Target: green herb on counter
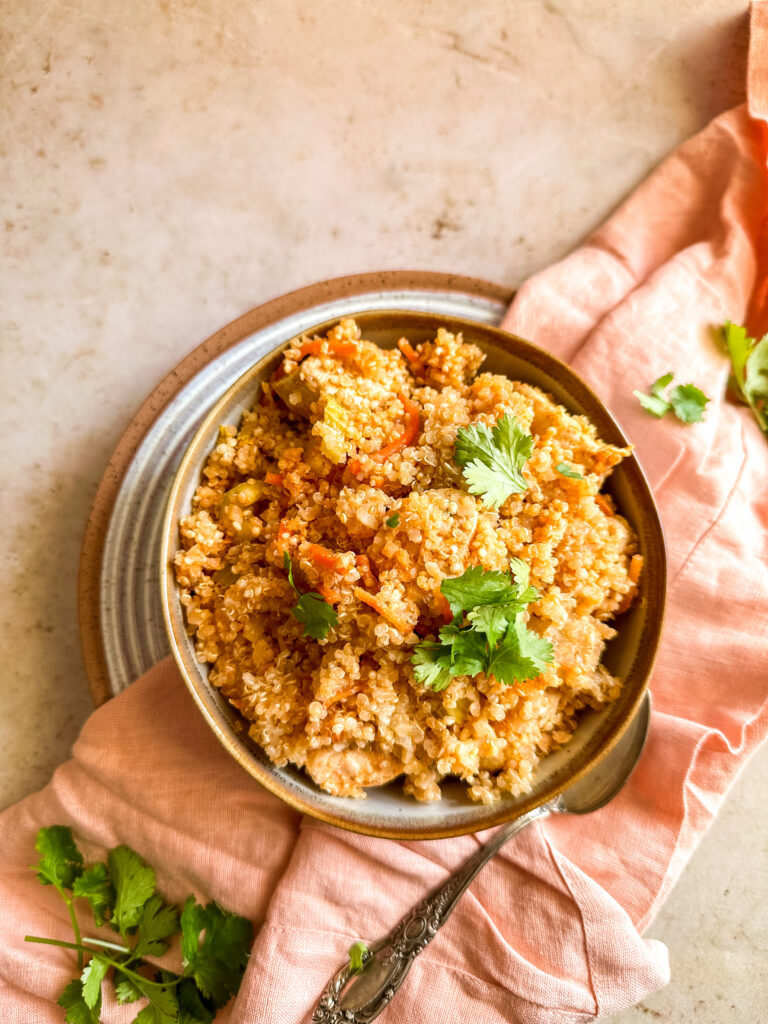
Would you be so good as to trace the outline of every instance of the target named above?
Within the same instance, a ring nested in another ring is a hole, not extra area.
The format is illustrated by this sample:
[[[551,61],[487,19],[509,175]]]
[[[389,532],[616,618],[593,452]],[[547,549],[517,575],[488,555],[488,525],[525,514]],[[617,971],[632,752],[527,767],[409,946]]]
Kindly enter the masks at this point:
[[[70,828],[58,824],[38,831],[36,848],[42,857],[34,868],[41,883],[54,885],[70,910],[75,942],[26,935],[26,940],[76,950],[80,975],[68,984],[57,1001],[65,1010],[66,1024],[99,1024],[103,984],[112,970],[115,995],[120,1005],[146,999],[133,1024],[211,1024],[218,1010],[238,991],[254,936],[249,920],[223,910],[217,903],[200,904],[190,895],[181,913],[155,892],[155,871],[134,851],[123,844],[110,851],[106,860],[86,868]],[[82,935],[72,904],[80,897],[89,903],[96,926],[106,923],[121,936],[120,943]],[[162,956],[169,950],[171,936],[181,933],[182,973],[158,969],[145,958]],[[90,958],[83,968],[84,954]]]
[[[699,388],[690,383],[677,386],[670,391],[666,390],[673,380],[674,374],[669,372],[656,380],[651,386],[651,395],[637,390],[632,392],[637,397],[644,409],[659,419],[671,410],[683,423],[701,422],[706,405],[710,401]]]

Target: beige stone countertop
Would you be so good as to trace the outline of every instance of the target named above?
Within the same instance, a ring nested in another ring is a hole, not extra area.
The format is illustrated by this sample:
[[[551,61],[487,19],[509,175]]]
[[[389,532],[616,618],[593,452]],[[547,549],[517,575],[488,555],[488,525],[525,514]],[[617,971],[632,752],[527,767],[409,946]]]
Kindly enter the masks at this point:
[[[478,276],[512,287],[570,250],[678,143],[742,98],[747,31],[745,0],[433,0],[317,0],[131,0],[5,0],[2,6],[3,267],[0,408],[5,580],[2,605],[3,711],[0,727],[0,806],[43,786],[68,751],[91,706],[78,640],[76,594],[78,554],[89,508],[111,452],[137,407],[161,377],[212,331],[268,298],[327,277],[391,268],[430,269]],[[758,1022],[766,1011],[766,870],[768,751],[755,756],[648,934],[669,944],[673,979],[666,989],[613,1018],[614,1024]]]

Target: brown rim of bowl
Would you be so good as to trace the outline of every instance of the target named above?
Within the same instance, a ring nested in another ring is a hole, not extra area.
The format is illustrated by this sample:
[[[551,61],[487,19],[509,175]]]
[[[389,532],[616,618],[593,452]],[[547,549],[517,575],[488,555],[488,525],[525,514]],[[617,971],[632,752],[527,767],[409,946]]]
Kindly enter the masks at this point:
[[[173,555],[170,542],[177,525],[173,520],[175,498],[204,435],[220,420],[221,410],[248,378],[257,378],[295,339],[289,339],[264,356],[227,389],[202,421],[180,462],[172,482],[163,518],[159,582],[164,624],[176,663],[189,691],[217,738],[246,772],[292,808],[322,822],[359,834],[402,840],[449,838],[484,830],[516,818],[549,801],[582,778],[610,752],[633,719],[646,692],[658,650],[663,625],[666,590],[666,544],[663,529],[649,484],[633,453],[622,461],[623,472],[628,473],[647,527],[657,536],[656,561],[651,579],[652,592],[646,596],[648,615],[631,674],[640,678],[631,699],[598,749],[582,760],[565,779],[506,808],[501,800],[498,809],[477,827],[459,825],[452,828],[390,828],[356,824],[317,807],[301,795],[284,789],[268,766],[244,760],[234,737],[214,720],[205,701],[206,687],[192,678],[185,663],[173,629],[170,610],[171,590],[176,597],[179,589],[168,568]],[[605,442],[623,447],[630,445],[613,416],[587,384],[562,361],[515,334],[458,317],[413,311],[382,309],[344,315],[357,321],[365,337],[365,323],[375,318],[392,317],[408,320],[408,327],[420,323],[431,326],[457,325],[489,348],[507,351],[499,337],[510,337],[523,360],[557,380],[576,404],[582,406]],[[340,321],[338,316],[305,330],[300,336],[323,333]]]
[[[117,495],[126,472],[143,438],[166,406],[199,370],[221,354],[257,330],[318,304],[377,291],[427,291],[472,295],[509,305],[515,289],[478,278],[453,273],[419,270],[383,270],[343,276],[319,281],[268,300],[220,328],[180,360],[148,395],[126,427],[109,460],[94,496],[83,536],[78,573],[78,611],[80,642],[89,686],[96,707],[113,697],[103,645],[100,606],[100,576],[105,539]]]

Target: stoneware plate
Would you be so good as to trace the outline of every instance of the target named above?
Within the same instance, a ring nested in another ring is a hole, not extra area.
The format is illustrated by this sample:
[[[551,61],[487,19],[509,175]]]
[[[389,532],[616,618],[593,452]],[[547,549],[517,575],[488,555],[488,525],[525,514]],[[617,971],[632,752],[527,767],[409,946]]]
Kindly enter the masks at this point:
[[[188,512],[206,458],[215,445],[220,424],[238,425],[243,412],[252,406],[260,394],[260,382],[272,376],[287,341],[262,358],[227,390],[206,416],[183,457],[173,481],[162,527],[160,592],[167,632],[177,664],[200,710],[223,745],[254,778],[294,808],[320,820],[364,834],[403,839],[438,838],[480,831],[515,817],[552,798],[598,763],[618,740],[637,709],[645,691],[660,639],[666,587],[666,555],[662,528],[647,481],[634,456],[625,459],[611,474],[605,488],[637,533],[639,552],[645,558],[639,596],[630,610],[614,622],[619,634],[609,643],[602,661],[625,682],[619,699],[600,712],[586,711],[572,741],[540,762],[531,792],[521,797],[506,796],[491,806],[469,801],[461,782],[445,781],[441,801],[423,804],[403,795],[400,782],[369,790],[366,800],[333,797],[319,789],[303,771],[292,767],[276,768],[257,745],[247,737],[247,723],[208,681],[207,667],[196,660],[192,639],[188,636],[172,566],[174,555],[180,544],[178,520]],[[433,338],[439,325],[463,334],[465,340],[480,346],[487,356],[483,369],[530,383],[549,393],[571,412],[588,416],[605,442],[624,447],[629,442],[595,394],[568,367],[532,344],[498,329],[458,318],[396,309],[353,314],[365,338],[390,349],[403,334],[414,344]],[[337,318],[307,330],[306,334],[324,333],[337,322]]]

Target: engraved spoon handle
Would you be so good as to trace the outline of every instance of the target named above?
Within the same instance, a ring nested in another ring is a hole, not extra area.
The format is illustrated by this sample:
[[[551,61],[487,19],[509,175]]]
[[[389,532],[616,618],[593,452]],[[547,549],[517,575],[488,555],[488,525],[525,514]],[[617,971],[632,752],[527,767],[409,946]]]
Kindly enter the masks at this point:
[[[347,963],[330,980],[312,1017],[312,1024],[367,1024],[378,1016],[391,1000],[404,980],[417,955],[425,948],[452,912],[461,896],[481,869],[505,842],[532,822],[556,810],[555,801],[533,809],[500,829],[444,882],[405,915],[389,934],[372,945],[361,972],[355,976]]]

